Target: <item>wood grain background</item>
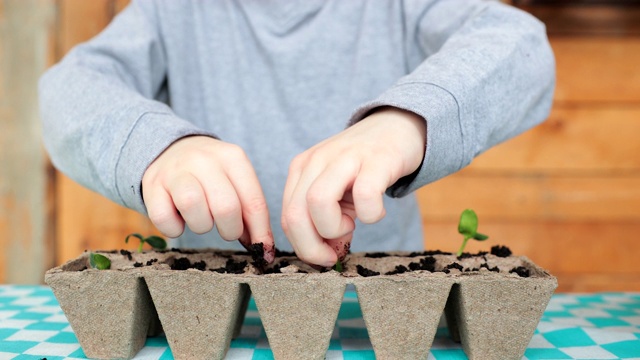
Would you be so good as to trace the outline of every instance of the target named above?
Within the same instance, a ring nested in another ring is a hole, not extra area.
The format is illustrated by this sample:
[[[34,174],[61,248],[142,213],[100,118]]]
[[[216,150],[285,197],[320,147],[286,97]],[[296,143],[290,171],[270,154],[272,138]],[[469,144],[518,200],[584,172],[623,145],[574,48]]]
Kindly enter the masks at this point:
[[[470,243],[469,250],[485,249],[494,244],[506,244],[516,253],[526,255],[558,277],[561,291],[640,291],[640,157],[640,38],[631,36],[550,36],[556,56],[558,83],[551,116],[544,124],[483,154],[463,171],[425,187],[418,192],[426,231],[425,246],[430,249],[456,250],[460,241],[456,225],[461,209],[473,208],[480,214],[480,230],[492,237],[486,243]],[[0,249],[0,282],[40,282],[44,268],[76,256],[85,249],[125,247],[122,240],[130,232],[152,233],[154,229],[145,218],[86,190],[50,168],[37,141],[15,141],[24,135],[15,127],[8,127],[0,138],[1,155],[17,146],[31,151],[17,157],[0,156]],[[5,0],[0,4],[1,60],[6,64],[7,28],[7,3],[35,4],[42,15],[40,36],[49,38],[47,50],[29,55],[50,65],[60,59],[73,46],[94,36],[128,3],[124,0],[77,0],[37,1]],[[6,85],[7,66],[0,71],[0,118],[3,124],[19,124],[18,117],[32,117],[30,128],[37,125],[33,115],[15,115],[16,107],[4,100],[16,89]],[[14,257],[22,263],[30,259],[39,263],[21,277],[13,270],[18,262],[8,260]],[[27,192],[35,186],[39,190],[30,198],[16,200],[15,193]],[[30,72],[37,75],[43,70],[34,64]],[[27,185],[24,181],[27,173],[36,181]],[[31,161],[30,170],[22,170],[25,160]],[[34,244],[34,233],[39,237]]]

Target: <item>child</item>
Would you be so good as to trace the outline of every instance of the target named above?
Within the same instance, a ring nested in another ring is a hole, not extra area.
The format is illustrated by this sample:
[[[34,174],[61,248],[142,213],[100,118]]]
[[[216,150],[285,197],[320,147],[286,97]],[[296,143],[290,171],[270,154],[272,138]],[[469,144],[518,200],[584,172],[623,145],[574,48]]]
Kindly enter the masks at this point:
[[[233,0],[205,1],[135,0],[97,37],[75,49],[41,78],[40,90],[45,143],[55,166],[78,182],[125,206],[146,214],[164,235],[179,238],[179,246],[224,246],[212,238],[264,244],[266,261],[274,259],[274,241],[279,248],[294,249],[301,260],[329,267],[353,245],[353,250],[419,250],[422,246],[421,221],[413,190],[462,169],[479,153],[543,121],[549,113],[554,85],[554,60],[542,24],[525,13],[494,1],[466,0],[345,1],[337,0]]]

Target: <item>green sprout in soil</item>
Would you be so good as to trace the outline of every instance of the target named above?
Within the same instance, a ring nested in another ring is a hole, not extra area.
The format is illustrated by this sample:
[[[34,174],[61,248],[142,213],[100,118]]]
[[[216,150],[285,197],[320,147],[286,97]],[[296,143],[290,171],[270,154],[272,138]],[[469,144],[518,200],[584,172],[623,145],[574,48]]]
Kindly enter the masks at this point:
[[[471,209],[467,209],[462,212],[459,223],[458,228],[459,233],[463,235],[464,237],[463,243],[457,253],[457,256],[461,256],[466,245],[468,240],[471,239],[482,241],[487,240],[489,237],[486,235],[477,232],[478,224],[478,218],[475,212]]]
[[[158,236],[154,236],[144,237],[141,234],[135,233],[128,235],[125,239],[125,243],[128,243],[130,237],[134,237],[139,239],[140,243],[137,251],[140,253],[143,251],[143,247],[144,243],[148,243],[154,250],[164,250],[167,246],[167,242],[162,238]]]
[[[96,269],[101,270],[105,270],[110,268],[111,264],[111,262],[108,258],[103,255],[95,253],[90,253],[89,257],[90,267]]]
[[[344,271],[343,264],[340,260],[337,260],[336,264],[334,265],[333,270],[338,271],[336,272],[342,273]]]

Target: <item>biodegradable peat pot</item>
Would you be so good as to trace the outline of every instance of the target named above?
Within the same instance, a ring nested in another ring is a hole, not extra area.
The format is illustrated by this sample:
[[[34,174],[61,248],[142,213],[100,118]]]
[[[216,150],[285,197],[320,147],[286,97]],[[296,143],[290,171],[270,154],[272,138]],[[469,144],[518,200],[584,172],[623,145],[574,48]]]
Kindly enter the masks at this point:
[[[324,274],[275,274],[258,276],[251,278],[249,283],[271,348],[276,359],[324,359],[338,315],[346,285],[344,280],[336,271]]]
[[[130,359],[142,348],[148,335],[156,335],[158,331],[157,313],[139,271],[115,270],[101,270],[87,269],[89,255],[85,253],[81,257],[49,271],[45,274],[45,282],[51,287],[75,334],[86,356],[90,358],[105,359]]]
[[[427,359],[440,317],[445,312],[452,337],[461,344],[470,359],[520,359],[557,284],[556,279],[524,257],[516,257],[498,247],[497,252],[460,256],[439,252],[350,254],[343,263],[343,273],[331,270],[319,271],[303,263],[290,254],[280,253],[272,265],[266,267],[252,263],[252,258],[243,253],[213,250],[177,250],[132,254],[126,251],[102,253],[112,260],[111,270],[87,269],[88,255],[84,254],[77,259],[47,272],[46,281],[52,288],[88,356],[96,358],[132,358],[142,345],[147,334],[156,334],[158,317],[176,359],[208,358],[223,359],[233,336],[238,334],[247,306],[249,294],[253,293],[275,359],[323,359],[327,351],[346,285],[355,284],[367,330],[378,359]]]

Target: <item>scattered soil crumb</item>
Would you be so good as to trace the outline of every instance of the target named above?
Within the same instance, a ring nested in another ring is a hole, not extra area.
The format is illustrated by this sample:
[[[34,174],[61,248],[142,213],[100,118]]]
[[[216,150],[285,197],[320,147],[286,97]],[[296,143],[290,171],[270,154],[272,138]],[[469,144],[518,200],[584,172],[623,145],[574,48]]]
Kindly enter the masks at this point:
[[[449,255],[453,254],[449,252],[444,252],[440,250],[427,250],[429,251],[416,252],[412,252],[407,255],[407,257],[430,256],[435,255]]]
[[[275,256],[278,257],[292,257],[296,256],[294,252],[284,251],[280,250],[276,248],[275,252]]]
[[[127,257],[131,262],[132,258],[132,255],[130,251],[122,249],[121,251],[120,249],[120,254]]]
[[[203,261],[196,262],[192,264],[188,258],[176,258],[171,266],[172,271],[173,270],[180,270],[195,269],[199,270],[204,271],[206,267],[206,263]]]
[[[215,269],[210,269],[210,271],[221,273],[240,274],[244,273],[244,270],[247,265],[247,261],[235,261],[234,259],[230,258],[229,258],[226,263],[224,267],[222,267]]]
[[[365,277],[376,276],[380,275],[380,273],[376,271],[371,270],[360,265],[358,265],[356,267],[357,269],[357,273],[361,276]]]
[[[411,262],[409,265],[409,269],[412,271],[425,270],[430,272],[434,272],[435,271],[435,267],[436,259],[432,256],[427,256],[427,257],[420,259],[419,262]]]
[[[395,269],[384,274],[386,275],[390,275],[401,274],[410,271],[406,266],[402,265],[397,265]]]
[[[367,253],[363,256],[370,258],[381,258],[391,256],[389,253],[381,252],[370,252],[372,253]]]
[[[520,266],[511,270],[510,273],[515,273],[521,277],[528,278],[530,275],[529,270],[524,267]]]
[[[491,248],[491,254],[492,254],[499,257],[507,257],[513,254],[512,253],[511,251],[508,247],[504,246],[496,245]]]
[[[151,259],[146,262],[146,266],[150,266],[159,261],[158,260],[157,258],[152,258],[154,259]]]
[[[254,266],[262,271],[266,267],[267,263],[264,257],[264,251],[265,251],[263,243],[257,243],[253,244],[247,249],[252,258],[252,263]]]

